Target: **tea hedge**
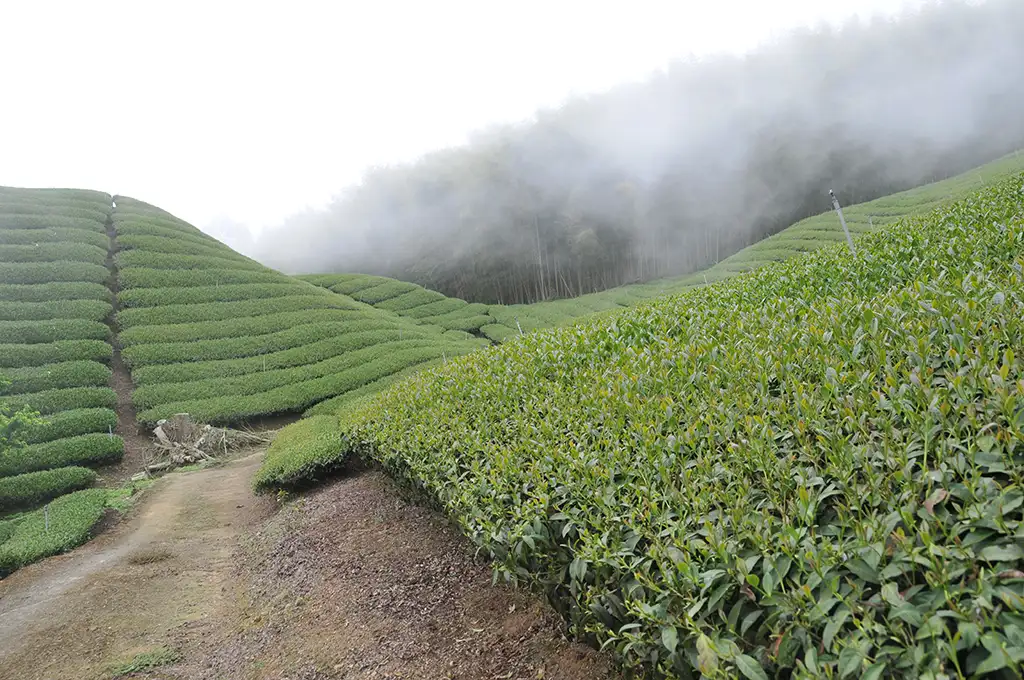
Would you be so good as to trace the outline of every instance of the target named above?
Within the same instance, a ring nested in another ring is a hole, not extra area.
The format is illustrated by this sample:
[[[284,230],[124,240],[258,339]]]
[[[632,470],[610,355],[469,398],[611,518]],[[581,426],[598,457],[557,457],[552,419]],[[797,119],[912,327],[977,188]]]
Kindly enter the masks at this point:
[[[368,319],[355,323],[340,322],[298,325],[278,332],[263,335],[185,342],[138,345],[123,350],[123,358],[133,370],[143,366],[198,361],[224,360],[265,355],[306,345],[350,332],[365,330],[382,330],[390,327],[386,319]]]
[[[211,398],[190,398],[186,400],[170,402],[140,412],[137,417],[141,422],[152,423],[185,410],[203,422],[235,422],[252,417],[303,410],[323,400],[358,388],[404,369],[444,356],[452,347],[432,344],[425,347],[383,352],[380,356],[348,369],[314,378],[286,384],[253,394],[216,396]],[[261,386],[265,384],[257,375],[247,376]],[[293,375],[301,380],[305,372],[296,371]],[[473,350],[467,347],[462,352]]]
[[[11,537],[15,530],[17,522],[10,520],[0,520],[0,546]]]
[[[427,338],[372,345],[361,349],[345,352],[329,358],[288,368],[261,370],[237,376],[209,378],[186,382],[165,382],[138,386],[133,395],[133,402],[138,409],[149,409],[162,404],[193,399],[199,400],[222,396],[243,396],[265,392],[287,385],[338,374],[362,364],[387,358],[392,361],[402,363],[407,357],[417,357],[426,349],[440,357],[443,351]]]
[[[402,315],[407,316],[413,319],[421,319],[429,317],[443,316],[455,312],[469,304],[463,300],[452,298],[446,298],[439,301],[424,304],[418,307],[402,310]]]
[[[7,511],[41,504],[68,493],[90,487],[95,483],[97,476],[93,470],[80,467],[66,467],[52,470],[47,470],[0,478],[0,511]]]
[[[117,316],[123,358],[130,368],[137,388],[132,396],[142,422],[151,422],[183,410],[202,420],[236,423],[250,417],[299,410],[427,361],[465,353],[480,345],[461,334],[445,334],[443,328],[420,325],[302,280],[283,275],[242,256],[164,212],[130,199],[116,196],[112,220],[116,235],[120,311]]]
[[[43,242],[38,244],[28,245],[12,245],[0,244],[0,262],[41,263],[62,261],[91,263],[96,265],[103,266],[107,256],[107,249],[83,243],[69,242]]]
[[[463,300],[447,298],[441,294],[412,284],[378,276],[341,274],[343,275],[311,275],[299,277],[303,280],[340,294],[349,294],[356,300],[371,305],[377,309],[404,317],[419,324],[439,330],[477,332],[482,326],[495,323],[495,319],[489,316],[489,306],[481,304],[470,304]]]
[[[282,431],[271,444],[272,464],[262,466],[253,480],[254,487],[258,489],[271,487],[278,488],[290,488],[296,485],[313,483],[336,470],[339,464],[337,453],[342,447],[341,436],[336,417],[332,415],[321,415],[304,419]]]
[[[303,413],[304,417],[324,415],[334,415],[367,397],[381,392],[392,385],[430,367],[443,364],[447,361],[446,356],[415,365],[367,383],[360,387],[346,392],[335,397],[320,402]],[[257,485],[268,489],[273,484],[269,481],[264,485]],[[288,466],[292,465],[281,460],[282,465]]]
[[[73,388],[54,389],[26,394],[6,395],[2,399],[18,406],[26,406],[45,415],[81,408],[114,408],[116,404],[116,395],[112,389],[105,387],[77,387]]]
[[[112,294],[106,286],[98,283],[60,282],[24,285],[18,284],[0,284],[0,300],[7,302],[43,302],[81,300],[112,300]]]
[[[200,269],[159,269],[143,267],[125,267],[119,273],[122,289],[147,288],[163,289],[180,287],[192,288],[203,286],[228,286],[234,284],[270,284],[282,282],[282,277],[279,273],[267,270],[241,269],[237,270],[227,269],[204,270]],[[298,293],[300,289],[293,283],[289,283],[292,294]]]
[[[109,408],[80,408],[60,412],[44,417],[41,424],[28,433],[27,440],[28,444],[38,444],[91,433],[112,432],[117,425],[117,414]]]
[[[210,285],[188,288],[135,288],[122,291],[118,296],[122,306],[129,308],[134,307],[152,307],[164,305],[198,304],[202,303],[268,299],[276,297],[296,295],[296,287],[290,283],[271,283],[265,284]]]
[[[165,305],[158,307],[126,309],[120,312],[117,320],[122,329],[126,329],[135,326],[151,326],[161,324],[197,323],[225,318],[248,317],[293,311],[323,309],[339,309],[352,308],[352,302],[338,296],[316,294],[310,295],[303,294],[262,299],[182,305]]]
[[[62,388],[100,386],[107,385],[111,377],[111,369],[100,362],[77,360],[59,363],[5,370],[5,376],[11,383],[7,392],[14,395]]]
[[[94,432],[0,452],[0,478],[32,472],[70,466],[91,466],[115,463],[122,458],[124,451],[124,443],[120,437]]]
[[[856,259],[838,245],[592,322],[535,334],[431,368],[341,413],[339,450],[309,463],[293,431],[265,462],[261,480],[301,481],[279,471],[336,465],[351,455],[369,456],[434,499],[495,562],[498,576],[546,591],[577,635],[597,640],[631,669],[671,677],[1019,677],[1024,671],[1024,491],[1024,176],[1017,176],[924,218],[905,221],[861,238]],[[318,440],[335,441],[314,428]]]
[[[21,202],[6,200],[0,203],[0,214],[23,216],[34,215],[49,217],[56,213],[63,217],[68,217],[95,222],[101,227],[106,221],[108,214],[102,207],[85,206],[66,203],[50,204],[46,202],[33,202],[27,201]]]
[[[120,252],[116,257],[119,268],[137,268],[161,270],[214,270],[218,269],[241,270],[249,270],[261,272],[268,271],[266,267],[258,263],[239,256],[235,258],[215,256],[170,254],[145,250],[129,250]]]
[[[262,335],[301,324],[338,323],[356,322],[366,319],[366,314],[359,310],[343,308],[323,308],[319,309],[282,312],[257,316],[246,316],[215,321],[130,327],[120,333],[120,341],[125,348],[155,343],[195,342],[215,339]]]
[[[95,321],[102,321],[111,313],[112,309],[110,302],[100,299],[95,300],[85,299],[77,300],[61,300],[50,302],[16,302],[0,301],[0,321],[29,320],[36,320],[43,321],[57,319],[83,319]]]
[[[416,287],[407,292],[391,298],[376,305],[378,309],[383,309],[388,311],[401,312],[433,303],[444,302],[447,298],[443,294],[422,288]]]
[[[345,332],[337,335],[330,335],[325,339],[272,353],[234,359],[141,366],[133,374],[136,385],[142,386],[154,384],[183,382],[244,375],[270,370],[296,367],[318,362],[355,350],[406,340],[427,340],[428,334],[425,330],[414,329],[401,331],[384,327],[376,322],[377,329],[363,331],[353,330],[351,325],[345,327]]]
[[[112,355],[112,347],[108,342],[97,340],[65,340],[52,343],[22,344],[0,344],[0,368],[33,366],[81,359],[109,363]]]
[[[376,305],[410,292],[416,291],[419,287],[414,284],[396,280],[390,280],[375,286],[360,290],[351,294],[350,297],[364,303],[372,305]]]
[[[214,241],[204,241],[196,239],[184,239],[164,236],[135,234],[122,234],[117,237],[118,249],[125,250],[137,249],[160,253],[192,255],[200,255],[214,257],[234,257],[238,254],[227,246]]]
[[[11,231],[25,230],[33,232],[51,228],[82,230],[103,234],[105,230],[104,224],[95,220],[55,215],[46,215],[36,214],[30,215],[4,214],[0,213],[0,230]]]
[[[8,539],[0,544],[0,576],[8,574],[26,565],[45,557],[65,552],[87,541],[93,528],[101,518],[106,507],[109,491],[102,489],[86,489],[60,497],[49,504],[47,514],[49,521],[49,530],[45,526],[47,517],[41,509],[31,513],[19,521]]]
[[[110,272],[106,267],[88,262],[78,262],[64,261],[62,262],[32,262],[28,263],[20,262],[0,262],[0,284],[36,284],[56,282],[86,282],[103,284],[110,278]]]
[[[84,229],[54,228],[12,230],[0,228],[0,244],[11,245],[33,245],[41,243],[77,243],[91,245],[106,251],[109,246],[109,239],[106,234]]]
[[[111,210],[110,197],[98,192],[0,188],[0,330],[0,366],[13,382],[4,401],[37,403],[48,414],[67,408],[94,406],[98,395],[94,390],[63,389],[106,385],[111,371],[101,363],[111,359],[110,329],[104,322],[112,311],[112,294],[106,286],[112,275],[105,265],[109,244],[104,225]],[[78,395],[86,399],[82,404],[73,402]]]
[[[105,225],[112,207],[109,195],[69,190],[29,190],[0,188],[0,351],[0,369],[5,387],[0,402],[15,408],[25,407],[45,414],[39,423],[25,432],[27,444],[8,442],[0,453],[0,512],[28,508],[51,500],[51,531],[46,532],[33,512],[4,522],[0,544],[0,572],[5,572],[84,540],[95,520],[88,518],[89,499],[105,498],[105,493],[79,495],[70,492],[93,485],[97,473],[83,467],[116,462],[123,454],[123,440],[111,434],[118,421],[113,409],[117,397],[107,385],[112,374],[108,364],[113,354],[107,322],[113,310],[112,273],[106,266],[110,244]]]
[[[66,340],[84,340],[88,339],[107,340],[110,334],[109,326],[99,322],[83,319],[51,319],[43,321],[0,321],[0,335],[6,342],[14,344],[26,344],[49,343]]]

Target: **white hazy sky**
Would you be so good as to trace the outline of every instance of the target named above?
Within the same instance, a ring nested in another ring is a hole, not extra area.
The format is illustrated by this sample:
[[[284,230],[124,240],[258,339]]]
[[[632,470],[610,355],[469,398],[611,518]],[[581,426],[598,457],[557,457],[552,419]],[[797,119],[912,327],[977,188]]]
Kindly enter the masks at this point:
[[[227,216],[256,232],[305,207],[323,205],[338,190],[357,181],[367,166],[410,160],[433,148],[462,143],[468,133],[492,123],[522,120],[540,107],[557,105],[572,94],[604,90],[620,82],[640,79],[676,57],[746,51],[795,27],[896,12],[923,4],[921,0],[699,0],[604,2],[597,0],[498,1],[476,0],[364,0],[348,2],[188,2],[6,2],[0,10],[0,185],[81,187],[126,194],[158,205],[202,227]]]

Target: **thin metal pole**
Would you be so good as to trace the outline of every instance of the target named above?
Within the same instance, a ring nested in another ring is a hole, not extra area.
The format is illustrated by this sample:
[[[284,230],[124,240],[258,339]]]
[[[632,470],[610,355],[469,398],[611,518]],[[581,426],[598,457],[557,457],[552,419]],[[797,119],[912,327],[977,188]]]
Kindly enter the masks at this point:
[[[833,191],[830,188],[829,193],[833,206],[839,217],[840,222],[844,231],[850,249],[853,254],[856,255],[856,251],[842,211],[842,209]]]

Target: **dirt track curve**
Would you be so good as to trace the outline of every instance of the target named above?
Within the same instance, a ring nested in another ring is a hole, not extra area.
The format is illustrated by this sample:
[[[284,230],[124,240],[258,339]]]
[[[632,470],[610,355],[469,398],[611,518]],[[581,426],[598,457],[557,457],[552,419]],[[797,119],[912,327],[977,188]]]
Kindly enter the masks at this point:
[[[491,586],[490,569],[474,560],[467,542],[434,513],[403,500],[394,485],[380,473],[366,471],[279,506],[273,498],[253,496],[248,484],[262,456],[255,454],[218,468],[168,475],[149,490],[127,520],[80,549],[25,568],[0,583],[0,679],[44,680],[112,678],[111,669],[141,654],[162,650],[179,660],[130,676],[136,678],[345,680],[419,678],[585,680],[611,677],[605,658],[594,651],[562,640],[552,611],[533,595]]]

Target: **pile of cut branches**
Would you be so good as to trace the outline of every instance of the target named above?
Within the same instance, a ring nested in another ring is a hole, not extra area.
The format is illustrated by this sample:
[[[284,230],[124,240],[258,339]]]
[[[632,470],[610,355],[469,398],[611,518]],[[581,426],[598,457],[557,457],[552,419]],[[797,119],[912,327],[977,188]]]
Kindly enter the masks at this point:
[[[269,443],[271,437],[265,434],[212,426],[195,422],[188,414],[177,414],[168,419],[159,421],[154,431],[154,462],[146,466],[147,472],[155,472],[175,467],[193,464],[212,459],[219,455],[225,456],[232,450]]]

